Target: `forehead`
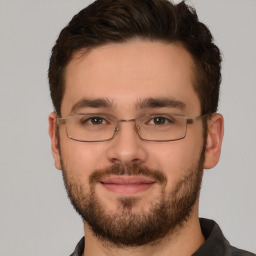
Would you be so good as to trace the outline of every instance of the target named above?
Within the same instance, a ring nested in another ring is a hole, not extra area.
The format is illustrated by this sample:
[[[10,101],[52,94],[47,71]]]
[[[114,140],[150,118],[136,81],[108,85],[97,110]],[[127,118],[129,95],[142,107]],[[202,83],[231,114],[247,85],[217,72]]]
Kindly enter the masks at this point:
[[[84,98],[92,100],[102,98],[111,101],[113,106],[124,111],[134,109],[139,101],[149,98],[174,99],[185,104],[188,112],[196,111],[200,112],[200,107],[199,100],[193,88],[194,76],[194,64],[191,56],[180,44],[171,44],[141,40],[134,40],[129,42],[117,44],[110,44],[95,48],[89,51],[81,51],[75,54],[66,69],[65,76],[65,90],[61,108],[62,115],[68,115],[75,104]]]

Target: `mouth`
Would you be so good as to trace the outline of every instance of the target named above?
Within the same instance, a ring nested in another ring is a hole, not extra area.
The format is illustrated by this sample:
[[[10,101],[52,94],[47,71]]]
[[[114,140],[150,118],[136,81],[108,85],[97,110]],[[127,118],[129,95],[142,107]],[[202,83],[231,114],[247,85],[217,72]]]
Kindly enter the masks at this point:
[[[143,176],[128,176],[122,175],[124,176],[114,176],[108,177],[100,181],[100,184],[107,190],[116,194],[125,195],[132,195],[145,191],[149,189],[156,183],[153,179]]]

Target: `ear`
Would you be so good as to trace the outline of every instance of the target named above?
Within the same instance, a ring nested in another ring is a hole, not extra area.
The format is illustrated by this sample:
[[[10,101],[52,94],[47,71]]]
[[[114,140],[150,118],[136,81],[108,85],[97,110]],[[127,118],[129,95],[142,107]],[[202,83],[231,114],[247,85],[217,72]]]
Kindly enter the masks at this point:
[[[208,132],[206,144],[205,160],[204,167],[206,169],[210,169],[214,167],[218,163],[220,156],[222,143],[224,132],[224,120],[222,115],[217,113],[212,116],[212,117],[208,122]]]
[[[55,162],[55,167],[60,170],[61,170],[61,163],[60,158],[59,143],[58,139],[56,135],[57,124],[56,123],[57,114],[55,113],[51,113],[48,118],[49,124],[49,130],[48,130],[51,141],[51,148],[52,154],[54,158]]]

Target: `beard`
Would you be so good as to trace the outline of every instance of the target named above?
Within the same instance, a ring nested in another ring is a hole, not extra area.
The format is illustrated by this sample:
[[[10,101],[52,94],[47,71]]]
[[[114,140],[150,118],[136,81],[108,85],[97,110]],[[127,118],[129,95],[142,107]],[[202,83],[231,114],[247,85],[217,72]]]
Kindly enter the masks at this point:
[[[174,186],[172,190],[167,193],[165,189],[167,181],[167,178],[163,172],[159,170],[154,170],[138,164],[122,165],[124,164],[115,164],[108,168],[94,171],[89,178],[89,192],[85,193],[85,184],[81,184],[78,178],[74,177],[70,171],[66,169],[62,160],[63,177],[68,196],[75,209],[88,225],[94,235],[103,243],[110,243],[118,247],[133,247],[148,244],[155,244],[167,235],[171,235],[179,231],[190,218],[195,204],[199,196],[201,186],[205,153],[205,146],[201,153],[200,158],[195,165],[186,170],[182,170],[184,174]],[[131,197],[123,197],[117,198],[118,207],[116,211],[111,212],[106,209],[95,192],[95,185],[103,178],[111,175],[142,175],[153,178],[157,183],[161,185],[161,192],[155,197],[150,206],[146,209],[142,207],[138,209],[141,198]]]

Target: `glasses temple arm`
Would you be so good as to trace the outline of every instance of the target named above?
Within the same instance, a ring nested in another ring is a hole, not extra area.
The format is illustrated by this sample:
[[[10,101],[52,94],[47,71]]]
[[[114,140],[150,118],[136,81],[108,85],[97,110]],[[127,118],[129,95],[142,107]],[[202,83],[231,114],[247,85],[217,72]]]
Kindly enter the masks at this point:
[[[212,114],[205,114],[191,119],[187,119],[187,124],[192,124],[197,121],[201,119],[203,119],[207,117],[211,117]]]
[[[57,117],[56,121],[57,125],[62,125],[66,124],[66,118],[61,118]]]

